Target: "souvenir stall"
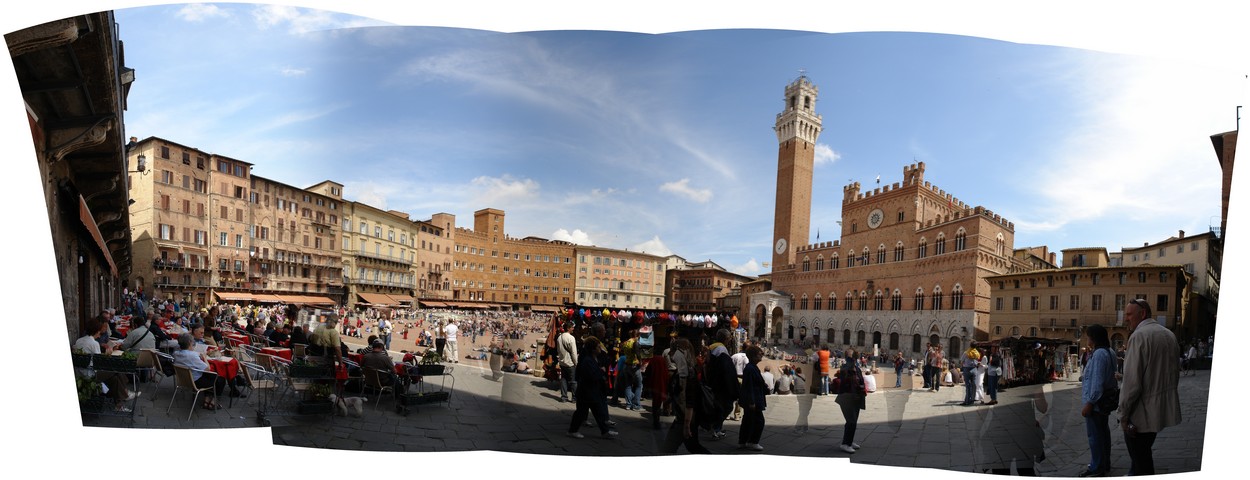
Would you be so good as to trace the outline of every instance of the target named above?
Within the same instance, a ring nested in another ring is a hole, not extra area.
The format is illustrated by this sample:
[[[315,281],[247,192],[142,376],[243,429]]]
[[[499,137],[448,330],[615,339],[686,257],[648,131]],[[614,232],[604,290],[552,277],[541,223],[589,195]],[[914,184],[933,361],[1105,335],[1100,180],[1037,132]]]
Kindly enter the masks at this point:
[[[987,342],[974,342],[972,346],[985,350],[991,355],[997,356],[1001,359],[1003,372],[1000,378],[1000,386],[1009,387],[1047,383],[1054,379],[1056,364],[1063,364],[1055,359],[1067,355],[1072,341],[1031,337],[1009,337]]]

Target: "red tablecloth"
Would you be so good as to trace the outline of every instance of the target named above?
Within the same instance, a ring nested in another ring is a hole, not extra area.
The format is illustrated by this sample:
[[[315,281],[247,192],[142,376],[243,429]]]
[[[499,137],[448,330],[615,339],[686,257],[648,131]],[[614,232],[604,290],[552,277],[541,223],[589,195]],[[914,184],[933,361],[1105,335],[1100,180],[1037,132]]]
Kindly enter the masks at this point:
[[[360,364],[362,361],[363,355],[358,353],[348,353],[348,359],[357,364]]]
[[[120,336],[124,338],[128,333],[130,326],[129,321],[124,324],[117,324],[117,331]]]
[[[231,339],[233,339],[239,343],[245,345],[250,345],[250,339],[246,335],[236,334],[225,334],[224,337]]]
[[[232,380],[238,375],[238,361],[231,357],[218,357],[220,358],[209,359],[208,364],[211,371],[228,380]]]
[[[293,356],[292,350],[288,348],[271,347],[267,347],[260,350],[261,353],[267,354],[283,358],[288,361],[291,361]]]

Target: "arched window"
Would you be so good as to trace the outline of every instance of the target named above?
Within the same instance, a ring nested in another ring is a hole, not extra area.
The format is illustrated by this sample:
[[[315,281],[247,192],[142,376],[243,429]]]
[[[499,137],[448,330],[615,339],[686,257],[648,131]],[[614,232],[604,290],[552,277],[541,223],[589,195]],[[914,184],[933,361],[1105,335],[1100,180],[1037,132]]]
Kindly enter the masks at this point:
[[[962,288],[960,284],[956,284],[951,294],[951,310],[959,310],[963,309],[963,295]]]
[[[957,232],[955,238],[955,251],[963,251],[966,247],[966,233],[965,229],[961,227]]]
[[[886,248],[884,244],[880,244],[877,253],[877,264],[881,264],[886,262]]]
[[[935,243],[935,255],[940,255],[945,253],[945,238],[944,233],[939,233],[939,234]]]
[[[831,269],[836,269],[840,267],[839,263],[839,257],[837,253],[834,253],[831,258],[830,261],[831,265],[830,266]],[[835,298],[837,297],[832,297]]]
[[[940,286],[935,286],[933,291],[932,304],[932,310],[937,311],[942,310],[942,292]]]
[[[996,248],[998,256],[1003,256],[1005,251],[1005,242],[1002,233],[998,233],[996,240]]]
[[[884,309],[883,305],[884,297],[882,291],[879,290],[875,292],[874,303],[873,309],[879,311]]]
[[[808,299],[807,294],[803,294],[800,301],[800,310],[807,310],[808,308]]]
[[[905,249],[903,244],[900,240],[896,245],[894,249],[894,262],[904,261],[904,253]]]
[[[861,265],[869,265],[869,256],[870,252],[868,247],[865,246],[862,251],[860,262]]]
[[[902,302],[901,292],[897,289],[892,292],[891,301],[891,310],[897,311],[901,310],[901,306]]]
[[[849,291],[845,294],[844,303],[844,310],[853,310],[853,294]]]
[[[917,259],[924,259],[927,255],[927,240],[922,237],[918,244],[918,248]]]
[[[868,301],[867,291],[861,290],[859,293],[858,310],[864,311],[867,310],[867,299]]]
[[[816,293],[814,299],[813,306],[813,310],[822,310],[822,298],[820,293]]]
[[[925,296],[924,292],[922,288],[918,287],[915,292],[914,305],[914,310],[924,310],[924,300]]]
[[[830,292],[828,296],[828,301],[827,308],[830,310],[837,310],[837,296],[834,292]]]
[[[824,269],[824,259],[823,254],[818,256],[815,264],[815,268],[818,272]]]
[[[851,339],[851,331],[848,329],[844,329],[843,332],[843,339],[842,343],[845,345],[850,345]]]

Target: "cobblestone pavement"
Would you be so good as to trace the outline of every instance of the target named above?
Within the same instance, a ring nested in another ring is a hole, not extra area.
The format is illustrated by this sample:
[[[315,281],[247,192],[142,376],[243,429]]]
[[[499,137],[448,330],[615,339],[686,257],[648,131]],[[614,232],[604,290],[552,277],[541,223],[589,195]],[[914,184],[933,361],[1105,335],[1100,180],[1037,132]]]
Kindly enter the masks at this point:
[[[846,458],[858,464],[932,468],[966,472],[1076,477],[1088,460],[1088,444],[1079,410],[1080,385],[1075,378],[1041,386],[1011,388],[1000,393],[998,406],[960,406],[963,388],[943,388],[936,393],[919,389],[919,376],[904,378],[904,388],[885,388],[868,396],[867,409],[861,414],[856,439],[863,447],[852,456],[838,450],[844,423],[833,396],[769,396],[763,438],[764,454],[822,458]],[[585,439],[566,437],[574,404],[558,402],[558,389],[537,377],[508,374],[497,380],[479,367],[462,364],[454,366],[455,390],[449,403],[420,406],[405,416],[395,412],[393,399],[384,397],[375,409],[376,397],[370,397],[363,417],[297,416],[281,410],[270,416],[273,443],[278,445],[348,450],[430,452],[490,450],[515,453],[591,456],[627,456],[656,455],[673,417],[662,417],[661,428],[655,430],[651,414],[608,408],[621,436],[615,439],[600,439],[595,427],[580,427]],[[1159,434],[1154,450],[1159,473],[1193,472],[1201,469],[1210,371],[1181,378],[1183,423]],[[180,395],[169,414],[165,414],[173,387],[166,382],[157,389],[148,384],[133,425],[146,428],[204,428],[257,427],[257,395],[237,400],[232,408],[216,412],[201,411],[186,420],[191,397]],[[716,454],[753,455],[737,449],[737,422],[726,421],[727,437],[716,441],[704,434],[701,442]],[[1113,475],[1126,474],[1129,460],[1114,415],[1111,420]],[[811,401],[807,431],[796,431],[801,403]],[[88,418],[88,425],[118,424],[117,418]],[[893,374],[879,376],[879,385],[894,385]]]

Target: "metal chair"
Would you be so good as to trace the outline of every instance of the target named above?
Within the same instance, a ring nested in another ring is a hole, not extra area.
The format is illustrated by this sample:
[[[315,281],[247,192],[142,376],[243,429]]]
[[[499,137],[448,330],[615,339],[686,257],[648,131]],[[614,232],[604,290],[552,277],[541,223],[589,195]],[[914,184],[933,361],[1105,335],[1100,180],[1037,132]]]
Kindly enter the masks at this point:
[[[171,397],[171,401],[167,409],[167,415],[178,393],[183,389],[196,392],[188,415],[187,420],[190,421],[191,417],[195,412],[201,393],[214,390],[216,374],[210,371],[196,370],[181,366],[175,365],[175,381],[176,389]],[[212,375],[214,379],[213,384],[202,388],[195,385],[195,381],[192,375],[192,371],[197,371],[204,375]]]
[[[375,411],[380,404],[380,400],[385,393],[390,392],[393,396],[396,392],[395,387],[397,380],[393,372],[367,367],[362,367],[365,386],[376,391],[378,395],[378,399],[375,403]],[[390,382],[388,386],[383,384],[382,378],[389,378]]]
[[[242,373],[247,384],[245,387],[254,393],[259,390],[273,391],[279,387],[279,383],[275,374],[261,366],[255,363],[245,362],[241,362],[244,368]]]
[[[166,376],[164,374],[162,362],[161,353],[154,349],[144,349],[139,351],[138,357],[136,361],[138,369],[148,373],[150,381],[155,384],[152,399],[155,400],[155,396],[159,391],[160,384]],[[172,362],[172,357],[170,357],[170,362]]]

